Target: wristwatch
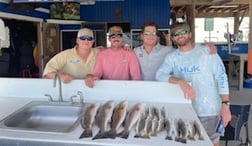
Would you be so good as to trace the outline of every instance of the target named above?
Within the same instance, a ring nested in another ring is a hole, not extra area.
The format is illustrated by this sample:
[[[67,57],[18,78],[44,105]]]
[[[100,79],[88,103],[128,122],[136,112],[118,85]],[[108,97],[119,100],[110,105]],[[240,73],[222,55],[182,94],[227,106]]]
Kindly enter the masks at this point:
[[[226,100],[224,101],[221,102],[221,103],[226,105],[229,106],[230,105],[230,101]]]

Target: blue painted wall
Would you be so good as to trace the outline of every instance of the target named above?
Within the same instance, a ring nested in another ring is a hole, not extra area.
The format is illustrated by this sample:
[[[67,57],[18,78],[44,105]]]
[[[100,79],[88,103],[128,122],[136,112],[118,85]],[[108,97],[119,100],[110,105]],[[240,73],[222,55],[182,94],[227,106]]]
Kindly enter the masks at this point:
[[[163,29],[169,28],[170,10],[170,5],[168,0],[126,0],[122,1],[105,1],[107,2],[98,1],[93,5],[81,5],[81,21],[98,22],[114,22],[118,21],[129,22],[131,23],[131,28],[135,29],[139,29],[144,21],[150,20],[154,21],[158,24],[159,28],[165,28]],[[49,14],[41,12],[35,11],[20,11],[9,9],[7,4],[3,3],[0,3],[0,11],[10,13],[29,16],[47,19],[49,18]],[[116,17],[115,12],[116,7],[121,7],[121,18],[119,21]],[[49,9],[48,3],[40,3],[41,7]]]
[[[33,10],[29,11],[21,11],[10,9],[8,8],[8,4],[4,3],[0,3],[0,11],[3,12],[15,14],[28,16],[40,18],[47,19],[49,16],[49,14]],[[41,4],[41,7],[48,8],[48,4]]]
[[[127,21],[131,22],[131,27],[135,29],[140,28],[140,27],[144,21],[151,20],[155,21],[158,24],[159,28],[169,28],[170,10],[170,5],[168,0],[124,0],[126,1],[104,2],[98,2],[97,1],[95,5],[81,5],[81,20],[86,21],[112,21],[112,22],[116,21],[115,10],[116,7],[121,7],[121,21]]]

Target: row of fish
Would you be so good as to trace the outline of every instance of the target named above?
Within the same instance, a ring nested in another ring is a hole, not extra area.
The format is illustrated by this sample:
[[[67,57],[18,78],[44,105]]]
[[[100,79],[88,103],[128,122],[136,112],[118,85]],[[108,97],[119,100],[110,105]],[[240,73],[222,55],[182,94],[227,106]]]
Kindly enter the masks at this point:
[[[138,103],[134,105],[128,110],[128,101],[122,101],[116,105],[114,101],[110,100],[100,106],[98,103],[90,103],[87,107],[81,119],[81,124],[84,130],[80,137],[81,138],[92,137],[93,140],[97,139],[108,138],[113,138],[119,137],[127,139],[132,129],[135,129],[135,138],[144,138],[148,139],[152,136],[157,136],[160,132],[165,130],[167,134],[165,139],[170,140],[174,140],[178,142],[185,143],[187,142],[187,139],[192,140],[196,140],[197,135],[199,140],[204,140],[203,134],[197,121],[186,121],[182,119],[174,119],[167,117],[164,107],[160,108],[157,108],[153,106],[147,107],[142,103]],[[95,123],[98,127],[100,131],[93,137],[92,129]],[[124,127],[122,131],[118,131],[120,127]]]

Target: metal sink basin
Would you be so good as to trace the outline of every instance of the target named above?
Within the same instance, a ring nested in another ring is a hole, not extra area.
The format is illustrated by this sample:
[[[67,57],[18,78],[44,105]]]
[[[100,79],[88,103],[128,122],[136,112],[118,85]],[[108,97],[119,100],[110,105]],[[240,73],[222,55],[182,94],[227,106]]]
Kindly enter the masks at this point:
[[[75,126],[79,123],[79,118],[83,110],[83,105],[79,104],[63,103],[47,102],[43,102],[39,101],[41,102],[32,102],[26,105],[20,109],[3,120],[1,123],[5,128],[23,130],[41,131],[50,132],[64,132],[66,133],[72,131]]]

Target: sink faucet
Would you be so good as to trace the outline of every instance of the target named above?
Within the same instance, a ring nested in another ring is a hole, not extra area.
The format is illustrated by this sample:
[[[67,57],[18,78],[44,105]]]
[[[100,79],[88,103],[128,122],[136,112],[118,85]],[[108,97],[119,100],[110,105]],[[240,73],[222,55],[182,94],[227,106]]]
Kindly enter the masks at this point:
[[[60,75],[59,73],[56,73],[54,78],[53,87],[56,87],[56,82],[58,78],[58,82],[59,96],[59,102],[63,102],[62,90],[62,86],[61,82]]]
[[[43,95],[48,97],[48,101],[51,102],[53,102],[53,99],[51,95],[49,94],[47,94]]]
[[[80,99],[80,103],[83,104],[84,104],[84,101],[83,94],[80,90],[79,92],[78,90],[77,95],[74,95],[70,97],[70,100],[73,105],[74,101],[74,98],[77,98],[78,95]]]
[[[79,95],[81,105],[82,104],[84,104],[84,99],[83,94],[80,90],[79,92],[78,90],[77,95]]]

